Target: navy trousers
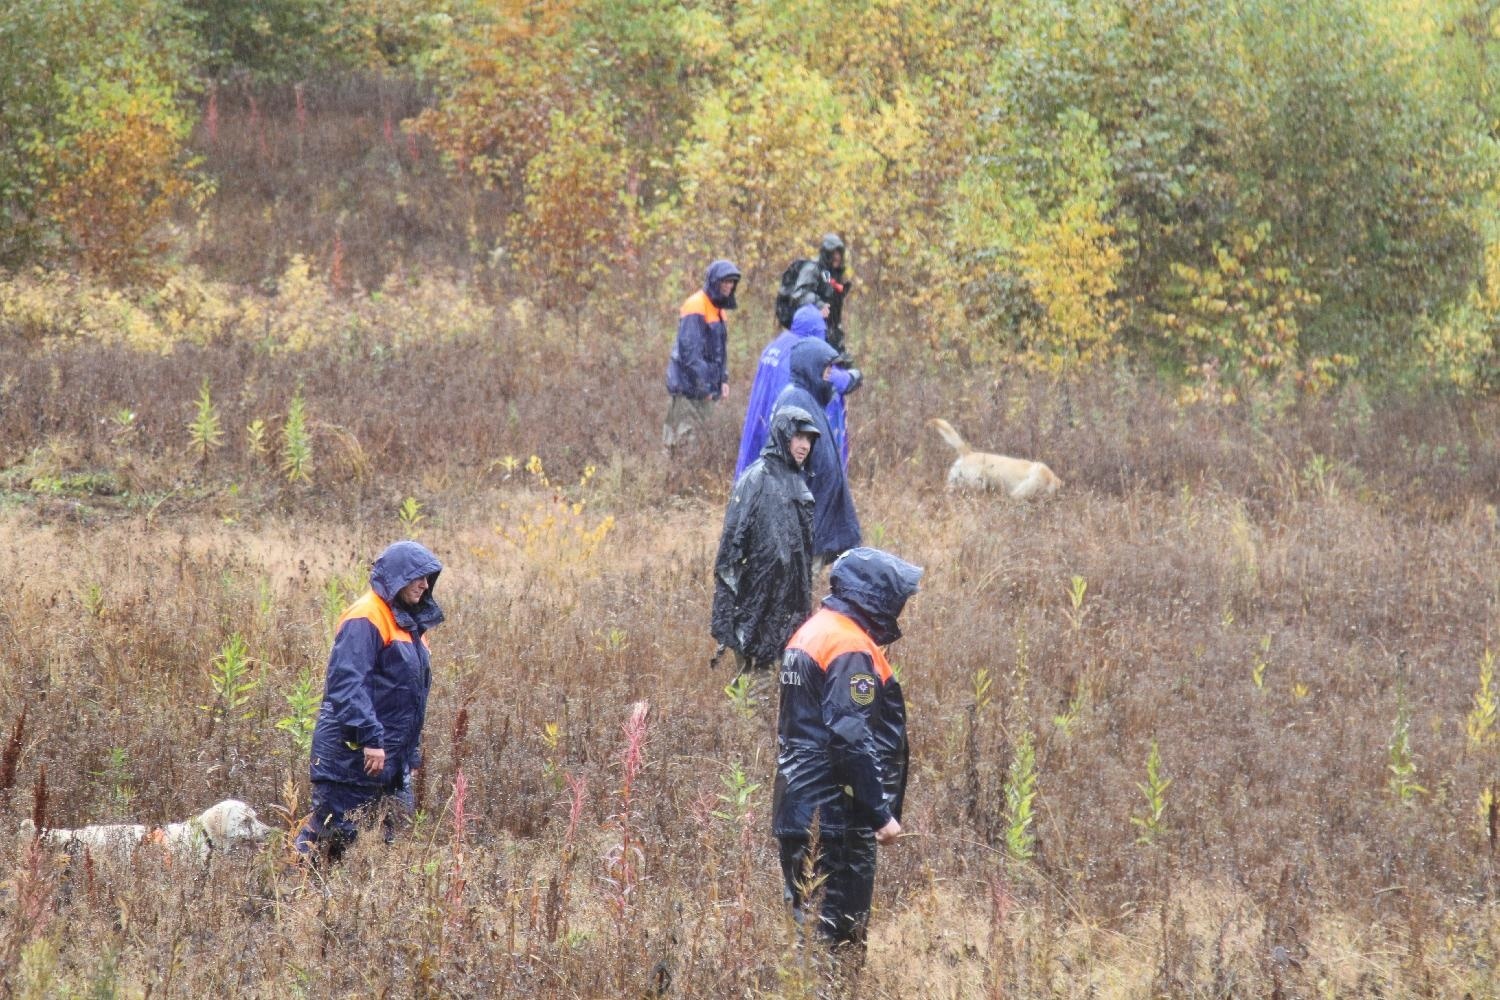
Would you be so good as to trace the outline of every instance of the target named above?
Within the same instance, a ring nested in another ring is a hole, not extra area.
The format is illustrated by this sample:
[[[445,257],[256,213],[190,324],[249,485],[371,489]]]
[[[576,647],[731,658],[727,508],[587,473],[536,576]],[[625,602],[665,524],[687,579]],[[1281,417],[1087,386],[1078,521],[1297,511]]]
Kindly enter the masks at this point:
[[[872,830],[854,829],[838,833],[827,833],[820,842],[811,873],[825,878],[817,891],[823,895],[816,913],[818,936],[833,945],[864,943],[872,901],[876,866],[876,841]],[[806,895],[809,843],[806,838],[781,837],[779,841],[785,898],[801,924],[807,915],[809,900]]]
[[[408,816],[414,810],[414,799],[409,780],[409,772],[402,772],[383,786],[357,785],[334,782],[312,782],[312,813],[296,840],[297,850],[304,854],[325,849],[330,860],[337,861],[345,850],[357,837],[361,826],[369,827],[384,806],[384,833],[388,843],[394,835],[395,816]]]

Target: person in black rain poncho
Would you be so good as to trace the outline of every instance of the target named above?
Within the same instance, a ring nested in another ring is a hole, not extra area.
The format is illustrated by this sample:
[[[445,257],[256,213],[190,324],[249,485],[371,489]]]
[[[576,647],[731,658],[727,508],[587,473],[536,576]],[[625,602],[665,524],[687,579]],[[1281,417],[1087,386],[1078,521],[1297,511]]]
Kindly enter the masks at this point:
[[[923,570],[885,551],[862,547],[849,550],[834,565],[830,574],[831,594],[789,641],[781,667],[777,770],[773,806],[773,834],[779,839],[785,896],[801,924],[808,915],[817,917],[816,933],[829,944],[863,946],[875,879],[876,845],[893,845],[899,838],[909,756],[904,695],[881,648],[901,637],[897,620],[909,598],[916,593]],[[821,910],[806,915],[808,888],[818,876],[823,876]]]
[[[824,377],[838,352],[816,336],[797,341],[790,353],[790,382],[778,397],[772,409],[772,420],[777,411],[788,406],[800,408],[811,415],[823,443],[814,448],[805,468],[808,485],[814,497],[813,530],[813,550],[821,565],[829,564],[842,552],[860,543],[861,531],[842,463],[824,409],[834,393],[834,386]]]
[[[795,307],[819,300],[829,305],[826,339],[841,354],[845,349],[845,336],[842,324],[842,308],[853,281],[846,276],[846,250],[844,242],[837,234],[827,234],[822,238],[817,258],[804,262],[796,277],[792,294]]]
[[[727,508],[715,568],[715,589],[711,618],[711,633],[722,647],[734,650],[740,670],[768,670],[779,660],[788,637],[807,617],[812,603],[813,519],[814,499],[801,473],[810,452],[828,446],[818,443],[820,433],[809,412],[797,406],[784,406],[775,413],[761,454],[737,480]]]

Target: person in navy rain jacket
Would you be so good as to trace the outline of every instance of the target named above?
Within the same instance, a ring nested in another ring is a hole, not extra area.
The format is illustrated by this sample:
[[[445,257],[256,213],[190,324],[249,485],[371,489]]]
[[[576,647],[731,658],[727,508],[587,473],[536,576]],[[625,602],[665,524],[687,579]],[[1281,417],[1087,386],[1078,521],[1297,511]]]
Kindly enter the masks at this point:
[[[715,403],[728,392],[727,341],[726,312],[737,307],[735,293],[741,274],[732,261],[716,260],[707,269],[703,287],[688,298],[680,308],[678,331],[666,375],[666,386],[671,399],[663,430],[663,445],[669,451],[695,431],[711,414]]]
[[[374,561],[369,577],[370,589],[343,613],[328,661],[323,698],[313,736],[311,753],[312,813],[297,839],[297,849],[305,854],[321,846],[334,861],[356,837],[359,812],[373,813],[372,804],[388,798],[403,811],[412,809],[411,773],[421,767],[421,738],[432,674],[426,633],[445,618],[432,593],[442,567],[435,555],[416,541],[399,541],[386,548]]]
[[[873,892],[877,845],[892,845],[899,839],[909,757],[905,698],[882,649],[902,636],[897,621],[909,598],[916,593],[923,570],[889,553],[861,546],[845,553],[830,570],[830,595],[789,640],[781,667],[777,771],[773,802],[773,833],[779,840],[785,897],[800,923],[815,916],[817,935],[829,944],[863,946]],[[806,914],[808,888],[822,875],[823,902],[817,914]]]
[[[782,331],[762,352],[749,395],[734,478],[738,479],[759,456],[766,440],[773,404],[790,380],[790,350],[797,342],[808,337],[826,339],[826,304],[813,303],[800,307],[796,312],[790,329]],[[862,375],[858,369],[834,367],[829,375],[835,392],[826,408],[829,424],[843,466],[847,469],[848,457],[847,424],[844,397],[856,390],[862,382]]]
[[[860,543],[861,529],[843,467],[835,448],[814,447],[803,471],[815,501],[813,517],[813,550],[819,561],[816,571],[847,549]],[[812,417],[822,442],[833,440],[825,409],[833,394],[833,386],[827,379],[831,363],[838,353],[825,342],[815,337],[808,337],[798,341],[790,351],[790,382],[777,398],[771,417],[783,406],[795,406],[807,411]]]

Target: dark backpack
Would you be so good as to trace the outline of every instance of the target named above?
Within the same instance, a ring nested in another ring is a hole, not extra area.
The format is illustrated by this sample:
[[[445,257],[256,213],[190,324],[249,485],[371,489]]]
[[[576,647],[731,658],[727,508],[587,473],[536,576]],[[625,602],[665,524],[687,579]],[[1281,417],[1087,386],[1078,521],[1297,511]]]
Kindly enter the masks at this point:
[[[794,298],[794,294],[799,274],[803,266],[811,262],[808,258],[799,258],[791,263],[783,273],[775,301],[775,317],[780,329],[789,329],[798,306]]]

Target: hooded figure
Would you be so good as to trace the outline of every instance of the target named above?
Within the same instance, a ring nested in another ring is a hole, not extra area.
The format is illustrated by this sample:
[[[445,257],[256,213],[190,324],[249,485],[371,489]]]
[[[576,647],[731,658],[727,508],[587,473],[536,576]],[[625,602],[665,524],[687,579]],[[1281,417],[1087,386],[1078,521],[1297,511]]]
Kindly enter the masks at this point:
[[[323,698],[313,736],[310,767],[313,790],[313,813],[298,839],[298,849],[307,852],[314,841],[327,836],[335,857],[357,832],[349,812],[388,795],[410,807],[409,773],[421,766],[421,738],[432,677],[427,632],[445,619],[432,593],[443,566],[433,553],[415,541],[399,541],[386,548],[374,561],[369,577],[370,589],[341,616],[328,663]]]
[[[842,464],[834,447],[815,447],[806,465],[806,477],[815,501],[813,528],[814,553],[821,558],[830,558],[860,543],[860,527]],[[822,376],[837,354],[829,344],[813,336],[797,341],[790,353],[790,382],[777,398],[772,413],[786,406],[795,406],[810,413],[824,443],[833,439],[825,410],[834,393],[833,385]]]
[[[791,405],[777,411],[763,452],[736,483],[727,508],[715,568],[715,588],[710,631],[719,643],[736,651],[744,668],[770,668],[780,657],[789,636],[806,618],[812,605],[812,523],[814,500],[801,473],[803,464],[793,454],[793,436],[800,434],[812,437],[812,452],[826,446],[819,443],[819,432],[810,413]]]
[[[665,379],[669,394],[695,400],[718,399],[727,380],[727,327],[724,313],[737,307],[735,292],[741,275],[737,267],[728,260],[716,260],[707,269],[703,287],[688,298],[681,306],[677,336]],[[736,282],[725,292],[722,284],[727,281]]]
[[[853,281],[845,276],[847,260],[845,244],[837,234],[827,234],[822,238],[817,258],[806,262],[798,273],[793,289],[793,301],[799,306],[820,299],[829,305],[827,341],[841,354],[844,350],[844,332],[842,326],[842,305]]]
[[[790,329],[782,332],[763,350],[749,395],[735,472],[736,480],[759,455],[765,442],[774,403],[790,379],[790,351],[798,341],[810,337],[825,339],[826,323],[817,305],[811,304],[800,307],[794,316]],[[829,426],[843,466],[847,470],[848,448],[844,396],[855,391],[863,381],[859,369],[835,367],[829,376],[835,393],[826,408]]]
[[[834,564],[830,574],[831,594],[789,641],[782,663],[778,725],[778,761],[773,803],[773,833],[780,841],[787,900],[797,909],[802,907],[803,868],[814,822],[820,837],[819,874],[827,875],[819,931],[833,942],[861,942],[873,892],[876,832],[892,839],[899,834],[909,755],[904,696],[881,647],[901,637],[898,619],[908,599],[916,593],[923,570],[884,551],[863,547],[850,550]]]

